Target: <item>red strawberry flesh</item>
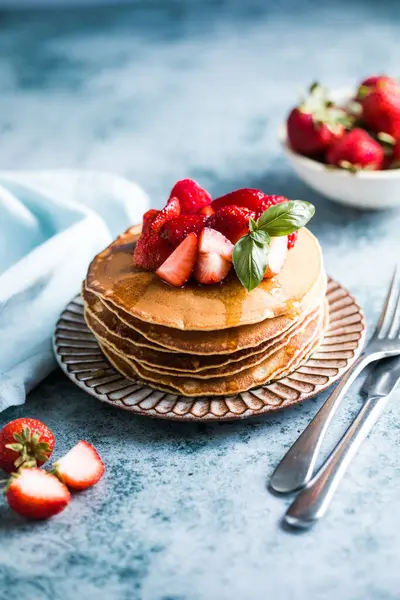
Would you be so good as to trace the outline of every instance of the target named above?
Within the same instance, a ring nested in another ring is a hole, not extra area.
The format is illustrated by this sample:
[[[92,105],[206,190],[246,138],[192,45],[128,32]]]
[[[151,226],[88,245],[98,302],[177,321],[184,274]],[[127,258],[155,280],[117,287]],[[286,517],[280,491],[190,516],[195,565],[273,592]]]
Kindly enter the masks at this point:
[[[176,287],[180,287],[184,285],[192,274],[196,260],[197,252],[197,237],[195,233],[190,233],[178,247],[174,251],[161,266],[157,269],[156,274],[165,281]]]
[[[18,474],[11,479],[6,492],[6,497],[10,508],[22,516],[34,519],[44,519],[49,518],[61,512],[68,504],[70,500],[70,493],[64,484],[59,481],[54,475],[46,472],[37,468],[27,468],[21,470]]]
[[[184,179],[177,182],[172,189],[170,194],[170,198],[175,197],[179,199],[182,214],[194,214],[204,207],[210,205],[211,201],[211,195],[194,180],[190,179]]]
[[[375,140],[365,131],[359,128],[355,128],[347,133],[344,137],[331,147],[327,154],[327,163],[342,168],[377,170],[382,169],[384,160],[384,151],[381,145]]]
[[[233,244],[219,232],[209,228],[205,228],[200,236],[199,243],[199,248],[197,260],[194,273],[195,279],[202,284],[213,284],[218,283],[224,279],[228,274],[231,268],[232,258]]]
[[[68,487],[75,490],[83,490],[93,486],[100,480],[104,473],[105,467],[100,457],[95,448],[85,441],[80,441],[63,457],[56,462],[55,467],[55,472],[58,478]]]

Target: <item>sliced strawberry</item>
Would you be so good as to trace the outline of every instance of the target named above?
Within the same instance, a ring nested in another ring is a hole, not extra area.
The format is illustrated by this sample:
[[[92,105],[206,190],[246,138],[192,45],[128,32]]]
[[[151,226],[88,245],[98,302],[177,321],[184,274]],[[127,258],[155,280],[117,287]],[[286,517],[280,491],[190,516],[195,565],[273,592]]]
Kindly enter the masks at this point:
[[[156,274],[162,279],[176,287],[180,287],[185,284],[191,275],[196,261],[197,251],[197,237],[195,233],[190,233],[178,247],[173,252],[161,266],[157,269]]]
[[[168,201],[167,205],[163,209],[156,217],[153,222],[151,226],[152,230],[156,233],[160,231],[165,223],[172,218],[173,218],[181,214],[181,209],[179,200],[175,197],[171,197]]]
[[[191,233],[195,232],[198,236],[204,227],[206,217],[200,214],[196,214],[194,215],[179,215],[166,222],[162,231],[162,236],[170,242],[174,247],[178,247],[183,240]]]
[[[233,205],[228,205],[217,210],[215,214],[208,218],[206,222],[206,227],[214,229],[220,232],[233,243],[236,243],[238,240],[249,232],[249,219],[255,217],[255,213],[247,208]]]
[[[95,485],[100,480],[104,473],[105,468],[103,463],[95,448],[85,441],[80,441],[64,456],[55,463],[54,468],[55,475],[68,487],[74,490],[84,490]]]
[[[199,212],[198,210],[198,214],[201,215],[208,217],[214,214],[215,212],[211,205],[207,205],[209,206],[204,206]]]
[[[202,284],[213,284],[222,281],[228,274],[231,268],[232,262],[232,258],[233,244],[223,235],[219,232],[209,228],[205,228],[200,235],[197,261],[194,273],[195,279]]]
[[[168,257],[172,253],[174,249],[168,240],[164,239],[157,234],[152,232],[141,234],[141,236],[136,244],[133,256],[133,262],[136,267],[146,270],[155,271]]]
[[[157,216],[161,211],[154,209],[150,209],[144,214],[143,219],[142,229],[142,233],[147,233],[151,231],[151,226],[153,222]]]
[[[44,519],[49,518],[57,514],[66,508],[70,501],[70,493],[66,486],[61,482],[52,474],[38,468],[26,468],[20,470],[18,474],[14,474],[11,478],[6,493],[6,497],[10,508],[22,516],[34,519]]]
[[[255,212],[258,210],[261,201],[262,201],[267,197],[265,193],[257,189],[247,188],[243,188],[231,192],[214,200],[212,203],[212,208],[216,211],[226,206],[233,205],[244,207]]]
[[[203,230],[200,236],[199,241],[198,253],[216,253],[226,260],[232,262],[233,244],[220,232],[207,227],[203,229]]]
[[[272,237],[270,243],[269,259],[269,263],[263,278],[271,278],[280,273],[284,266],[286,261],[288,250],[288,240],[287,236],[283,236],[279,237]]]
[[[177,182],[172,189],[170,194],[170,198],[175,197],[179,199],[181,207],[182,214],[193,214],[199,211],[201,208],[210,204],[212,200],[210,194],[194,180],[190,179],[184,179]]]

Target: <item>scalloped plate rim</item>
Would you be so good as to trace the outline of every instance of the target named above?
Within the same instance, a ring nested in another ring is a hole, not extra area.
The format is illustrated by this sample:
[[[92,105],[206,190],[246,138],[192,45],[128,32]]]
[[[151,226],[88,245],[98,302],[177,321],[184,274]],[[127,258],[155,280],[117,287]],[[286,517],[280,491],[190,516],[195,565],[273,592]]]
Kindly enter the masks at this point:
[[[364,314],[354,297],[349,291],[336,281],[329,277],[327,294],[329,306],[329,295],[338,289],[345,293],[342,299],[350,298],[359,318],[357,322],[360,326],[359,335],[356,348],[350,350],[352,354],[351,358],[343,357],[347,364],[340,368],[336,367],[337,373],[331,376],[323,375],[328,378],[326,382],[319,384],[313,384],[313,389],[308,392],[300,391],[296,399],[283,399],[280,405],[271,405],[265,404],[258,409],[251,409],[242,398],[242,394],[250,393],[262,402],[253,392],[260,390],[267,389],[272,385],[280,384],[285,385],[285,381],[305,367],[317,352],[318,353],[329,335],[324,337],[319,348],[296,370],[280,380],[231,396],[195,398],[169,394],[148,386],[149,394],[131,406],[124,404],[123,399],[111,399],[108,395],[113,392],[98,392],[95,386],[91,388],[84,381],[77,379],[77,373],[69,372],[68,365],[59,351],[59,336],[60,324],[66,312],[70,312],[71,305],[82,306],[79,293],[68,303],[58,319],[53,336],[53,348],[58,365],[71,381],[76,384],[79,388],[100,401],[137,415],[153,418],[183,422],[209,422],[232,421],[265,415],[286,409],[314,397],[334,384],[350,368],[361,352],[365,342],[366,334],[366,327]],[[227,411],[223,414],[215,414],[211,409],[211,403],[232,401],[232,398],[241,400],[247,408],[242,413],[234,413],[226,406]],[[126,383],[126,388],[141,384],[128,379],[118,372],[101,352],[97,344],[93,346],[94,337],[85,325],[88,334],[93,337],[90,347],[100,355],[95,361],[107,363],[107,369],[111,369],[115,374],[121,378],[121,383]],[[176,399],[171,409],[163,413],[156,410],[157,404],[168,396]],[[197,402],[209,402],[207,412],[201,416],[189,412]],[[154,393],[162,395],[154,406],[147,410],[139,406]],[[179,401],[189,402],[191,408],[186,412],[178,415],[172,411]],[[100,367],[95,367],[92,372],[98,371]],[[326,333],[331,332],[331,323]],[[143,385],[136,391],[147,388]],[[83,311],[76,316],[83,316]],[[64,335],[63,340],[69,341]],[[118,379],[109,383],[116,383]],[[328,289],[334,287],[331,291]]]

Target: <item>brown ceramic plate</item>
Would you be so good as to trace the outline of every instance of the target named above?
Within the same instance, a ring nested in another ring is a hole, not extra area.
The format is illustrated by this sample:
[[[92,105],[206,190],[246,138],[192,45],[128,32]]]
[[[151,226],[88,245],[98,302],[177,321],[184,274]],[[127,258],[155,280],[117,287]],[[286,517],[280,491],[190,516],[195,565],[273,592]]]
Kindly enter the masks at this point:
[[[331,385],[349,369],[360,353],[364,344],[366,329],[363,313],[352,295],[339,284],[330,279],[328,284],[327,297],[329,307],[330,325],[321,345],[305,364],[283,379],[231,397],[193,398],[168,394],[126,379],[110,364],[101,351],[94,336],[87,328],[83,315],[83,305],[79,295],[69,303],[61,315],[54,334],[54,349],[57,360],[64,373],[79,387],[100,400],[136,414],[179,421],[204,421],[231,420],[253,416],[284,409],[316,395]]]

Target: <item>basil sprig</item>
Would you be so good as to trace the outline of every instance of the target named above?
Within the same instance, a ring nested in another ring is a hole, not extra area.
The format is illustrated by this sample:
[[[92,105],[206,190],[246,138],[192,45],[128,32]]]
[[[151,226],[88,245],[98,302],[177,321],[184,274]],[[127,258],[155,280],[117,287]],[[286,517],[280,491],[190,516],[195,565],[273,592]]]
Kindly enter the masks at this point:
[[[249,226],[249,234],[243,237],[235,244],[233,252],[233,262],[236,273],[243,286],[250,292],[258,286],[262,280],[268,266],[270,237],[283,236],[291,234],[307,224],[315,212],[315,207],[309,202],[298,200],[294,200],[275,205],[269,208],[261,215],[257,221],[250,219]]]

